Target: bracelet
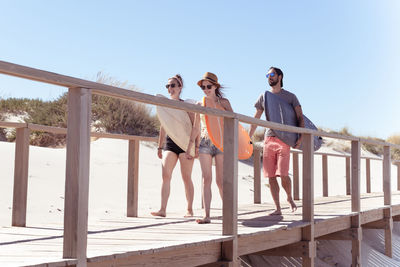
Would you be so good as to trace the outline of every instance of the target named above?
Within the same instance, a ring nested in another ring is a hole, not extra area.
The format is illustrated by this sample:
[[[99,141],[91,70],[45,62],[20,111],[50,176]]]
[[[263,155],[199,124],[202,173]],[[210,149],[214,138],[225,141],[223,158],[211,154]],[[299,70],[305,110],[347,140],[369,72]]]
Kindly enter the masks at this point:
[[[158,150],[161,150],[163,148],[159,147],[158,146]]]

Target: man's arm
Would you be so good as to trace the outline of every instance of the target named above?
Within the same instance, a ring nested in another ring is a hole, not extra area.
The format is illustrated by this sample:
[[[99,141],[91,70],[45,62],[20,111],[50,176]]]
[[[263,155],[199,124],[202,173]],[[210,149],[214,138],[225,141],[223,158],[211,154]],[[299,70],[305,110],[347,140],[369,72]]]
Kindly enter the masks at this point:
[[[251,125],[251,127],[249,133],[250,138],[252,137],[257,127],[257,125]],[[261,116],[263,112],[263,110],[257,109],[255,114],[254,117],[255,118],[260,119]]]
[[[298,123],[298,127],[305,127],[304,122],[303,114],[301,106],[296,106],[294,110],[295,110],[296,115]],[[300,137],[298,139],[294,148],[299,148],[302,140],[302,134],[300,134]]]

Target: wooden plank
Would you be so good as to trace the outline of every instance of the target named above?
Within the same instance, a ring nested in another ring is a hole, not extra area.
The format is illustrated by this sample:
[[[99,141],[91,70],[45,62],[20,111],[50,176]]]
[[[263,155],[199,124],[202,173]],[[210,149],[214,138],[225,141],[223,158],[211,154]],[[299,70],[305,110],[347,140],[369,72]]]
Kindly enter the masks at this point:
[[[238,120],[234,119],[224,118],[224,147],[223,174],[223,210],[222,235],[231,235],[235,237],[233,241],[223,242],[222,247],[222,260],[233,262],[229,266],[238,266],[237,243],[237,227],[238,205],[238,130]]]
[[[380,220],[384,218],[383,212],[383,208],[379,208],[381,209],[375,209],[367,211],[364,211],[360,212],[360,218],[361,222],[359,222],[363,225],[374,221]]]
[[[274,248],[282,246],[301,241],[302,239],[301,235],[302,227],[292,228],[290,229],[286,228],[274,231],[259,232],[253,235],[239,235],[238,240],[238,256],[250,254],[260,251],[263,251]]]
[[[29,148],[30,130],[27,128],[17,128],[16,131],[15,159],[14,176],[13,202],[12,217],[12,226],[16,226],[25,227],[26,225],[27,200],[28,180],[29,154]]]
[[[300,199],[299,194],[299,153],[293,153],[293,184],[294,200],[298,200]]]
[[[303,198],[302,202],[303,206],[303,212],[302,217],[303,221],[314,223],[314,159],[313,140],[313,136],[308,134],[303,134],[303,191]]]
[[[302,210],[303,208],[302,219],[306,222],[310,222],[310,225],[302,228],[302,241],[309,241],[313,251],[315,250],[314,231],[314,148],[314,140],[313,135],[304,134],[302,135],[303,153],[303,202],[302,200],[303,205]],[[306,267],[314,266],[315,256],[315,252],[311,255],[305,256],[302,257],[302,266]]]
[[[392,212],[391,207],[384,209],[384,217],[386,222],[387,220],[388,227],[384,229],[385,235],[385,255],[392,258],[393,256],[392,238],[393,230],[393,225]]]
[[[346,195],[350,195],[351,193],[351,170],[350,161],[350,157],[346,157],[345,161],[346,163]]]
[[[0,128],[25,128],[27,127],[27,123],[23,123],[11,122],[0,121]]]
[[[362,233],[361,228],[350,228],[341,231],[325,235],[321,236],[315,239],[322,240],[360,240],[362,235]]]
[[[92,137],[105,138],[117,139],[126,140],[135,140],[142,141],[157,142],[158,138],[158,137],[139,136],[135,135],[117,134],[104,133],[100,133],[92,132],[91,135]]]
[[[360,142],[356,141],[352,141],[351,144],[351,199],[352,209],[351,207],[352,212],[360,212],[360,157],[361,151]],[[347,163],[347,158],[346,161]]]
[[[254,186],[253,184],[254,192],[254,204],[260,204],[261,202],[261,175],[260,156],[260,149],[254,149],[253,152],[254,156],[253,157],[254,167],[253,165],[254,181]]]
[[[91,132],[90,136],[92,137],[103,138],[118,139],[125,140],[135,140],[146,141],[155,142],[158,140],[157,137],[139,136],[133,135],[119,134],[103,133],[95,132]],[[34,131],[40,131],[58,134],[67,134],[67,130],[68,129],[59,127],[47,126],[28,123],[28,128]]]
[[[390,205],[392,204],[391,197],[391,162],[390,147],[388,146],[384,146],[383,159],[383,183],[384,201],[384,205]]]
[[[177,103],[176,101],[120,88],[108,85],[85,80],[49,72],[3,61],[0,61],[0,73],[41,82],[72,88],[85,88],[92,89],[92,93],[128,100],[137,101],[144,103],[163,106],[172,107],[183,110],[212,115],[217,115],[226,118],[236,118],[241,121],[250,124],[254,124],[261,126],[278,130],[318,135],[318,136],[336,138],[346,140],[360,140],[359,138],[320,131],[317,131],[305,128],[289,126],[264,120],[255,119],[255,118],[239,114],[215,109],[207,108],[197,105],[181,102]],[[394,148],[400,148],[400,145],[395,145],[389,143],[363,139],[363,142],[384,145],[388,145]]]
[[[212,115],[216,115],[228,118],[236,118],[241,121],[246,123],[284,131],[312,134],[324,137],[328,137],[354,141],[359,140],[366,143],[382,145],[400,149],[400,145],[396,145],[384,142],[366,139],[360,139],[355,137],[317,131],[305,128],[289,126],[257,119],[247,116],[230,112],[207,108],[183,102],[177,103],[173,100],[167,99],[116,87],[58,74],[11,63],[0,60],[0,73],[41,82],[72,88],[85,88],[92,89],[92,93],[129,100],[138,101],[144,103],[172,107],[188,111]]]
[[[138,140],[129,140],[128,163],[128,173],[127,196],[127,217],[138,217],[138,189],[139,157],[139,150],[140,144]]]
[[[352,244],[352,251],[351,249],[352,257],[352,266],[361,266],[361,257],[362,235],[361,220],[360,215],[359,213],[351,217],[351,223],[352,229],[353,229],[358,232],[357,233],[356,238],[355,238],[351,240]],[[359,151],[359,142],[357,142],[358,144],[352,144],[352,147],[354,147],[354,150],[358,150]],[[353,162],[355,161],[357,160],[353,160]]]
[[[371,193],[371,174],[370,159],[366,159],[366,191],[367,193]]]
[[[115,256],[108,260],[100,261],[97,259],[93,259],[89,258],[87,265],[89,267],[122,266],[142,266],[146,267],[167,266],[175,267],[178,266],[196,266],[220,261],[221,249],[221,243],[217,242],[210,242],[202,245],[184,247],[171,250],[148,254],[123,254]]]
[[[376,221],[372,222],[362,225],[362,228],[369,229],[390,229],[390,225],[389,218],[383,218],[383,219]]]
[[[322,221],[321,223],[321,221],[315,224],[314,229],[314,236],[317,237],[337,232],[342,231],[351,227],[351,221],[349,216],[339,216],[341,217],[336,217]]]
[[[322,178],[323,192],[323,196],[326,197],[328,196],[328,156],[326,155],[322,155]]]
[[[90,147],[91,98],[91,91],[80,88],[70,88],[68,94],[68,122],[66,168],[64,227],[63,252],[63,258],[78,258],[78,263],[86,262],[87,238],[88,203],[89,181]]]
[[[310,257],[315,254],[312,250],[313,248],[312,244],[310,242],[306,241],[299,241],[299,242],[280,247],[254,253],[255,255],[270,256],[276,256],[295,257]]]

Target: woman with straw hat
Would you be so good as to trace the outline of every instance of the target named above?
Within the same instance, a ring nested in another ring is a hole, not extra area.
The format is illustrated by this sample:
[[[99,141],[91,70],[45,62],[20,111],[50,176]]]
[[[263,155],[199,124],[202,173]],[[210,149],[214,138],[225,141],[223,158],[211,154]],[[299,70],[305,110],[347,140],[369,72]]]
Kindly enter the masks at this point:
[[[198,224],[211,223],[210,214],[210,208],[212,195],[211,191],[212,173],[212,159],[215,158],[216,174],[216,181],[221,198],[223,193],[223,154],[211,141],[207,132],[204,115],[196,113],[195,120],[191,135],[191,140],[186,151],[190,151],[194,140],[199,135],[201,136],[201,140],[199,150],[199,158],[202,172],[203,184],[203,201],[205,212],[204,218],[195,220]],[[228,99],[224,98],[221,91],[222,87],[218,82],[218,79],[216,75],[210,72],[206,72],[201,80],[197,83],[200,87],[207,98],[207,101],[213,101],[215,105],[227,111],[232,111],[230,103]],[[187,152],[186,155],[189,159],[192,158]],[[202,104],[200,101],[198,104]]]
[[[161,125],[158,144],[158,156],[162,161],[162,174],[161,203],[161,207],[159,211],[150,213],[154,216],[158,216],[165,217],[167,204],[170,193],[170,183],[173,170],[175,167],[179,158],[181,169],[181,173],[185,188],[187,203],[187,212],[185,217],[189,217],[193,216],[193,211],[192,207],[194,195],[194,189],[191,176],[194,160],[193,158],[187,158],[184,151],[168,136]],[[171,99],[179,101],[183,101],[180,96],[183,86],[183,81],[181,76],[178,74],[168,79],[166,86]],[[194,113],[188,113],[193,124],[194,118]]]

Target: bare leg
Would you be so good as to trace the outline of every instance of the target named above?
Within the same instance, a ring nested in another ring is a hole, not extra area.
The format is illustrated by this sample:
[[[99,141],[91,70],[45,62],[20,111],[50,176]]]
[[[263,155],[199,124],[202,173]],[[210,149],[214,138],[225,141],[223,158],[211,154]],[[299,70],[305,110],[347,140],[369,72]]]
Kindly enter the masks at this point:
[[[271,194],[273,198],[274,202],[276,206],[276,210],[273,212],[269,214],[271,215],[281,215],[281,210],[279,196],[279,191],[280,191],[278,182],[277,181],[276,177],[269,177],[269,181]]]
[[[293,201],[291,189],[291,180],[289,176],[283,176],[281,177],[282,181],[282,186],[286,192],[287,196],[287,200],[289,203],[291,207],[292,211],[293,212],[297,210],[297,207],[294,201]]]
[[[187,213],[184,217],[192,217],[193,215],[193,207],[192,209],[194,194],[194,188],[191,176],[194,159],[189,160],[188,158],[187,160],[185,153],[180,153],[179,158],[181,169],[181,173],[185,188],[185,192],[187,201]]]
[[[215,156],[216,168],[216,181],[219,191],[222,200],[223,198],[223,154],[219,154]]]
[[[165,217],[166,215],[166,209],[169,196],[170,192],[170,184],[172,173],[173,170],[177,162],[178,158],[178,156],[173,152],[169,151],[165,151],[163,154],[162,165],[162,179],[163,179],[161,191],[161,207],[159,211],[157,212],[151,212],[151,215]]]
[[[203,179],[203,202],[205,211],[205,215],[203,219],[199,219],[195,221],[200,224],[205,223],[209,223],[211,222],[210,217],[210,207],[212,196],[211,190],[212,174],[212,159],[211,155],[207,154],[200,154],[199,156],[202,173]]]

